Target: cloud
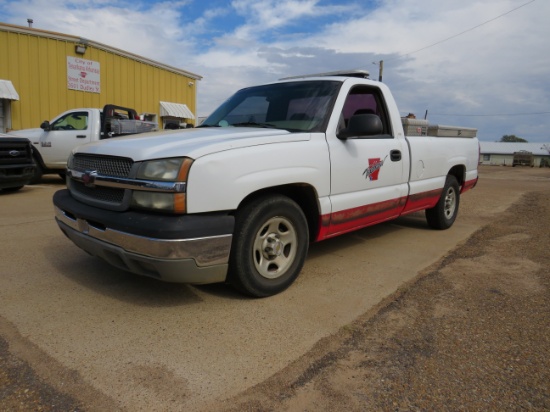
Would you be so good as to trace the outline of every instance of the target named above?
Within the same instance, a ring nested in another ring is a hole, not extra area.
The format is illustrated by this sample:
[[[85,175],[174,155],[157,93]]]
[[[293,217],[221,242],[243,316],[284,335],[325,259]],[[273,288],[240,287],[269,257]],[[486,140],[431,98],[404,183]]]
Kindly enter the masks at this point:
[[[335,1],[305,0],[234,0],[230,2],[216,0],[203,4],[195,0],[167,2],[90,1],[86,3],[57,0],[4,0],[0,5],[0,13],[8,18],[7,23],[24,24],[28,16],[35,17],[35,27],[85,37],[205,76],[198,86],[199,115],[206,115],[237,89],[291,75],[355,68],[368,69],[378,78],[378,61],[384,60],[384,82],[390,86],[403,114],[412,112],[423,115],[427,109],[430,121],[442,124],[455,124],[479,128],[482,140],[498,140],[504,134],[515,134],[531,141],[550,141],[550,120],[549,115],[487,116],[493,114],[539,113],[550,111],[550,56],[546,45],[550,32],[546,20],[550,13],[550,2],[521,0],[463,0],[459,2],[442,2],[438,0]],[[49,12],[33,16],[33,11],[41,9]],[[514,8],[518,9],[497,19]]]

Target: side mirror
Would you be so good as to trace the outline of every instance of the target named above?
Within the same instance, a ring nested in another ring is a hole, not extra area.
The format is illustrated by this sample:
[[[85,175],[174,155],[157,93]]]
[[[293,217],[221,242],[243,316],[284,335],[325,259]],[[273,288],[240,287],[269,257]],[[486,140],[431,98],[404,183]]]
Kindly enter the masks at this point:
[[[337,135],[338,139],[358,138],[362,138],[370,136],[379,135],[383,133],[383,125],[380,117],[374,114],[358,114],[352,116],[349,121],[348,127],[341,130]]]
[[[50,130],[50,125],[49,120],[48,122],[47,120],[43,122],[40,126],[43,130],[48,131]]]

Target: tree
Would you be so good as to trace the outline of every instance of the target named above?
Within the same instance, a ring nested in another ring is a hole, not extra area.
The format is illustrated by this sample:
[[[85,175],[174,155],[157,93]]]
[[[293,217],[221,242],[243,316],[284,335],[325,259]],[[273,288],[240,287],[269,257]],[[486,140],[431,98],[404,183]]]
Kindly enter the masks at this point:
[[[518,137],[514,135],[505,135],[501,138],[500,142],[528,142],[528,141],[522,138]]]

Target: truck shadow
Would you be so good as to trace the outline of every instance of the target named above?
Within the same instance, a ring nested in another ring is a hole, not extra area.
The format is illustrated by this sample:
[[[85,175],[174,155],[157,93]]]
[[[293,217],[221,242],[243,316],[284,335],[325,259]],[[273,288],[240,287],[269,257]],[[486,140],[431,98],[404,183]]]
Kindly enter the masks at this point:
[[[34,183],[29,184],[32,185],[39,185],[43,184],[59,186],[59,188],[61,188],[65,186],[65,180],[58,175],[56,174],[47,174],[42,176],[39,180]]]
[[[68,243],[66,239],[59,237],[59,244],[48,246],[44,252],[55,269],[55,274],[61,276],[82,287],[101,295],[107,296],[116,300],[128,302],[133,305],[144,307],[167,307],[184,306],[201,302],[203,298],[197,292],[194,286],[182,284],[161,282],[155,279],[136,275],[114,267],[98,258],[89,255]]]
[[[64,236],[59,236],[43,251],[56,269],[56,273],[80,286],[99,294],[142,307],[171,307],[184,306],[200,303],[205,300],[205,295],[232,300],[248,300],[252,299],[239,293],[228,284],[222,283],[206,285],[191,285],[162,282],[152,278],[136,275],[114,267],[98,258],[90,256],[67,241]],[[321,256],[325,254],[344,253],[345,249],[362,244],[366,246],[372,241],[407,228],[422,230],[430,230],[427,225],[423,214],[411,214],[411,215],[346,234],[311,245],[306,263],[310,259]]]

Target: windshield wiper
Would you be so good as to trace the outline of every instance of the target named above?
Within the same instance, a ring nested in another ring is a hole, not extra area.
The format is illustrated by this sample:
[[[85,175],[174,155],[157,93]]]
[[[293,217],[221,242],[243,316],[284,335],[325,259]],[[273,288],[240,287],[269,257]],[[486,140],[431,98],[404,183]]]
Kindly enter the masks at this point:
[[[247,122],[242,122],[240,123],[236,123],[232,124],[232,126],[250,127],[272,128],[277,128],[277,126],[272,124],[267,123]]]

